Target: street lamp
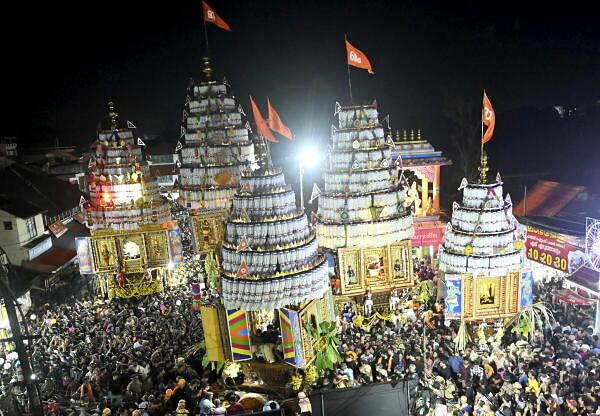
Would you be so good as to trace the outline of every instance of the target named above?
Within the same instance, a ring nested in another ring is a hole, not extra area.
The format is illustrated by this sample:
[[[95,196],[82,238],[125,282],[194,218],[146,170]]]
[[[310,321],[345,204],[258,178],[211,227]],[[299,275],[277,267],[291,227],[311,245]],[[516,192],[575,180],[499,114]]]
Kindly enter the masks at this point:
[[[299,171],[300,193],[300,205],[301,209],[304,209],[304,200],[303,181],[304,169],[312,167],[316,165],[320,162],[320,154],[313,146],[308,146],[301,150],[299,154]]]

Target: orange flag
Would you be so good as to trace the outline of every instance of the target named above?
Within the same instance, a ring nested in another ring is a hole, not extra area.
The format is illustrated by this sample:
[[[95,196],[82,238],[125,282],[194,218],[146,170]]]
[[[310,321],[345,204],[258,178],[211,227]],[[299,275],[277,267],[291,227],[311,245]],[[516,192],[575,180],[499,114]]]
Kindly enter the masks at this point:
[[[486,125],[487,128],[482,138],[482,144],[484,144],[491,140],[494,131],[495,125],[495,112],[489,99],[484,91],[483,101],[482,118],[482,123]]]
[[[267,98],[268,108],[268,127],[272,130],[291,140],[292,140],[293,136],[291,131],[281,120],[278,114],[272,105],[271,105],[269,100]]]
[[[370,74],[374,74],[370,63],[368,59],[364,53],[352,45],[346,40],[345,42],[346,46],[347,54],[347,61],[349,65],[359,68],[366,69]]]
[[[278,142],[269,128],[266,122],[262,116],[256,104],[250,95],[250,100],[253,114],[257,128],[257,132],[267,140],[274,143]]]
[[[204,21],[212,23],[221,28],[228,31],[231,31],[231,29],[227,23],[215,12],[213,8],[206,3],[207,2],[202,1],[204,18]]]

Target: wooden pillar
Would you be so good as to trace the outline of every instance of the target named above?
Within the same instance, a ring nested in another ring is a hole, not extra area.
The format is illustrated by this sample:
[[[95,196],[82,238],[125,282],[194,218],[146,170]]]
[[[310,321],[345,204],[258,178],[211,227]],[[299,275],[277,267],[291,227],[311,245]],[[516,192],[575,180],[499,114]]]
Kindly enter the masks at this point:
[[[440,189],[440,165],[434,165],[434,176],[432,194],[432,208],[434,212],[439,212],[440,208],[440,195],[439,197]]]

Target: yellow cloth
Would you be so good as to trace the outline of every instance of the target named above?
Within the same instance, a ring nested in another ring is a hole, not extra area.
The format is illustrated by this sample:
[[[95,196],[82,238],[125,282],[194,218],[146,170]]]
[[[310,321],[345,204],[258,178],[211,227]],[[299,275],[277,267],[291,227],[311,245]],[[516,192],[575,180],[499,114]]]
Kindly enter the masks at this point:
[[[530,388],[531,392],[535,394],[536,396],[539,395],[540,391],[540,387],[539,383],[535,378],[531,377],[529,377],[528,380],[528,387]]]

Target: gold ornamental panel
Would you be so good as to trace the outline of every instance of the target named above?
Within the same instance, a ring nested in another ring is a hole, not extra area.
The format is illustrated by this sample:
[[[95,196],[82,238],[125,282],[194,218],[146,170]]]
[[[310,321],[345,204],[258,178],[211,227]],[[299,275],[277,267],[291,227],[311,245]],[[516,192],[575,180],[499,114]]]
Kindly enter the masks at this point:
[[[147,261],[150,266],[167,264],[169,260],[169,256],[165,230],[144,234],[145,247],[147,256]]]
[[[402,288],[414,286],[413,268],[410,242],[401,242],[392,245],[376,248],[338,248],[338,276],[340,280],[341,294],[350,296],[364,294],[367,289],[375,292],[389,290],[393,288]]]
[[[339,276],[341,280],[341,290],[344,295],[361,294],[365,292],[361,262],[361,249],[357,248],[343,248],[338,250],[338,256]]]
[[[123,272],[127,274],[132,273],[142,273],[144,270],[144,265],[146,262],[146,254],[144,240],[142,234],[131,234],[117,237],[118,239],[118,246],[120,250]]]
[[[110,237],[92,238],[92,245],[94,258],[94,262],[97,272],[110,272],[114,271],[118,263],[118,254],[116,244],[114,238]]]
[[[390,288],[391,279],[389,274],[388,247],[381,247],[379,248],[373,248],[363,249],[362,261],[363,267],[363,272],[365,276],[365,281],[366,289],[373,291],[382,290]]]
[[[462,274],[463,306],[463,319],[470,320],[482,321],[496,319],[511,316],[518,312],[520,299],[520,271],[511,271],[505,276],[492,277],[481,275],[474,277],[470,274]]]
[[[192,216],[192,225],[197,252],[204,252],[215,249],[217,247],[222,243],[224,237],[225,223],[227,212],[223,211],[212,213],[205,213]]]
[[[390,255],[389,256],[389,265],[390,275],[393,286],[397,288],[410,287],[414,285],[414,279],[413,262],[411,252],[410,243],[400,243],[389,246]]]

